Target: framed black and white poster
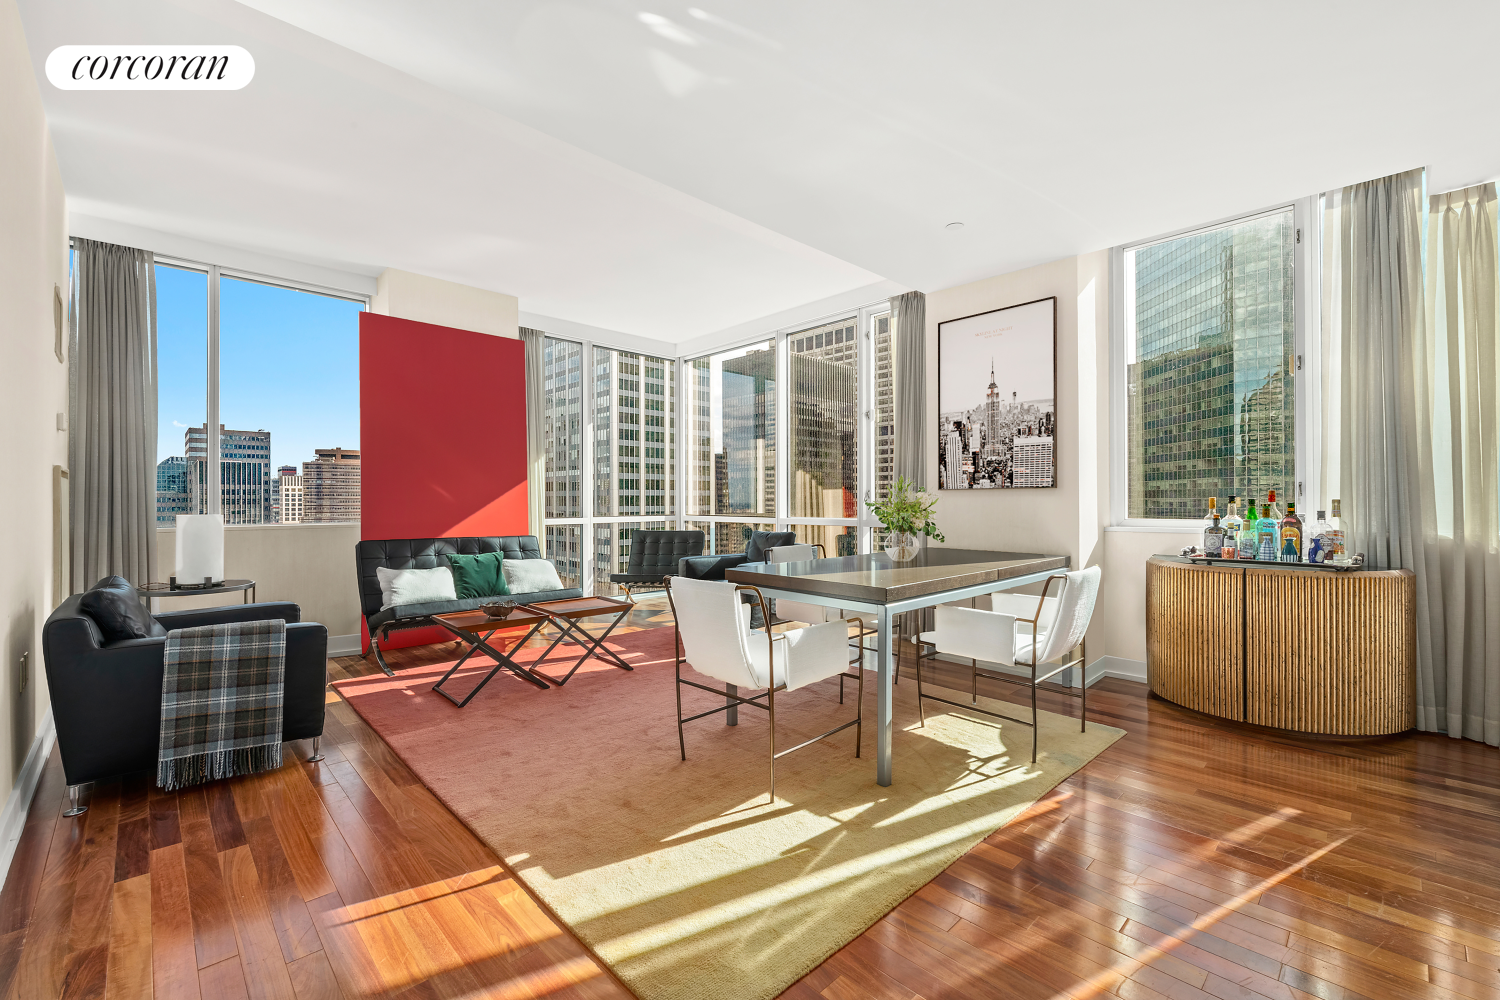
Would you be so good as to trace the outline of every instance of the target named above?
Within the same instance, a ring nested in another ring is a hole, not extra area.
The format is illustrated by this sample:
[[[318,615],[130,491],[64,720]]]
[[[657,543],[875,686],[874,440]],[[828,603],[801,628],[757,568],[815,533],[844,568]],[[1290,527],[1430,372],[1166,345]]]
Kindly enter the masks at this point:
[[[1051,297],[943,322],[938,324],[938,423],[939,489],[979,489],[1046,488],[1055,486],[1056,297]]]

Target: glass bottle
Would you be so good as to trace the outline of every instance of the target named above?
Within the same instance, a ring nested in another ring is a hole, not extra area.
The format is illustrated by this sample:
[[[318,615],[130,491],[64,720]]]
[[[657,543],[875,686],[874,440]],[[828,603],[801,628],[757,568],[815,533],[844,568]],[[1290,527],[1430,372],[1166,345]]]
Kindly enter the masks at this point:
[[[1256,545],[1254,558],[1265,561],[1278,561],[1278,547],[1279,523],[1272,515],[1272,508],[1269,502],[1262,505],[1259,519],[1256,524]]]
[[[1330,561],[1333,530],[1326,519],[1326,512],[1320,509],[1316,514],[1316,520],[1310,531],[1311,536],[1307,543],[1306,554],[1306,562],[1320,564]]]
[[[1281,521],[1279,527],[1279,557],[1282,562],[1302,562],[1303,541],[1302,537],[1303,531],[1302,523],[1295,510],[1295,502],[1289,501],[1286,515]]]
[[[1205,526],[1205,530],[1219,516],[1217,510],[1217,497],[1210,497],[1208,511],[1204,518]]]
[[[1353,561],[1349,548],[1351,543],[1348,525],[1341,513],[1341,501],[1334,498],[1331,502],[1331,513],[1333,520],[1330,543],[1326,546],[1328,554],[1327,560],[1343,566]]]
[[[1203,539],[1203,547],[1205,555],[1215,558],[1221,557],[1225,536],[1225,530],[1220,522],[1220,517],[1214,512],[1210,525],[1204,530]]]
[[[1239,535],[1236,546],[1237,557],[1243,559],[1252,559],[1256,558],[1257,540],[1257,517],[1256,506],[1252,495],[1247,501],[1246,515],[1241,523]]]
[[[1243,523],[1238,513],[1237,496],[1231,495],[1228,504],[1228,515],[1223,519],[1224,535],[1223,544],[1221,553],[1223,558],[1230,559],[1235,558]]]
[[[1272,488],[1268,493],[1266,504],[1269,508],[1270,516],[1279,525],[1282,519],[1282,514],[1276,504],[1276,491]]]

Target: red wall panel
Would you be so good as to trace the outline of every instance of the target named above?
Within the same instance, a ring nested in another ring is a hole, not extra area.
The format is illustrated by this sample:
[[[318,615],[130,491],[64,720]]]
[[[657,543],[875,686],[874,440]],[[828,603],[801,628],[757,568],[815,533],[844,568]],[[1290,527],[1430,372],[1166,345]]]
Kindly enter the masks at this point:
[[[361,536],[366,539],[414,538],[468,535],[515,535],[528,533],[524,348],[523,341],[363,312],[360,316],[361,496]],[[392,635],[391,646],[436,641],[423,630]]]

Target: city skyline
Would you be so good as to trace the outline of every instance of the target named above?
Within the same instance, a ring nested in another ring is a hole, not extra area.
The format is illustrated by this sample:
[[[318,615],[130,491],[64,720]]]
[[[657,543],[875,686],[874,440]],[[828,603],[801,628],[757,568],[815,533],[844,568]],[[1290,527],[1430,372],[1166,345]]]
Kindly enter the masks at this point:
[[[226,426],[264,430],[272,435],[271,466],[299,464],[333,441],[356,450],[359,446],[358,318],[362,302],[224,276],[220,284],[219,422]],[[208,279],[206,273],[159,263],[156,267],[158,359],[158,460],[178,455],[181,436],[188,428],[206,425],[208,386]]]
[[[249,431],[220,427],[220,510],[227,524],[304,523],[358,521],[360,486],[358,450],[338,447],[314,449],[314,457],[297,466],[281,465],[273,471],[270,463],[271,433],[263,430]],[[157,463],[156,522],[159,527],[174,526],[176,514],[207,513],[207,426],[203,425],[184,430],[182,455],[171,455]],[[281,517],[286,480],[296,478],[298,516],[294,520]]]

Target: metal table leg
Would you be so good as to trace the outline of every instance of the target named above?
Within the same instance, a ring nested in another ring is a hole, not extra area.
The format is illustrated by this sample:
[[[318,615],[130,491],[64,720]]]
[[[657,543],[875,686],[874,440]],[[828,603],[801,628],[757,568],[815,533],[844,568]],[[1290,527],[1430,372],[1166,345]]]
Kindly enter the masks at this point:
[[[560,616],[551,620],[559,628],[559,634],[542,656],[531,665],[531,671],[561,687],[570,679],[583,662],[591,656],[596,656],[623,670],[633,671],[633,667],[602,645],[608,636],[630,612],[628,608],[619,612],[603,633],[596,638],[592,636],[575,621]],[[586,647],[583,653],[560,680],[538,669],[555,647],[566,638],[572,638],[576,644]]]
[[[545,690],[549,690],[549,685],[522,666],[514,662],[509,656],[490,645],[488,639],[505,626],[502,622],[481,638],[476,638],[460,630],[448,628],[461,639],[472,643],[464,654],[431,688],[461,709],[502,669],[507,669]],[[495,666],[461,701],[441,688],[475,651],[483,651],[495,661]],[[538,620],[521,640],[510,648],[515,649],[524,646],[546,623]]]
[[[878,613],[877,696],[876,730],[877,744],[877,784],[888,787],[892,782],[893,687],[893,667],[895,655],[892,644],[892,614],[886,607],[882,606]]]

